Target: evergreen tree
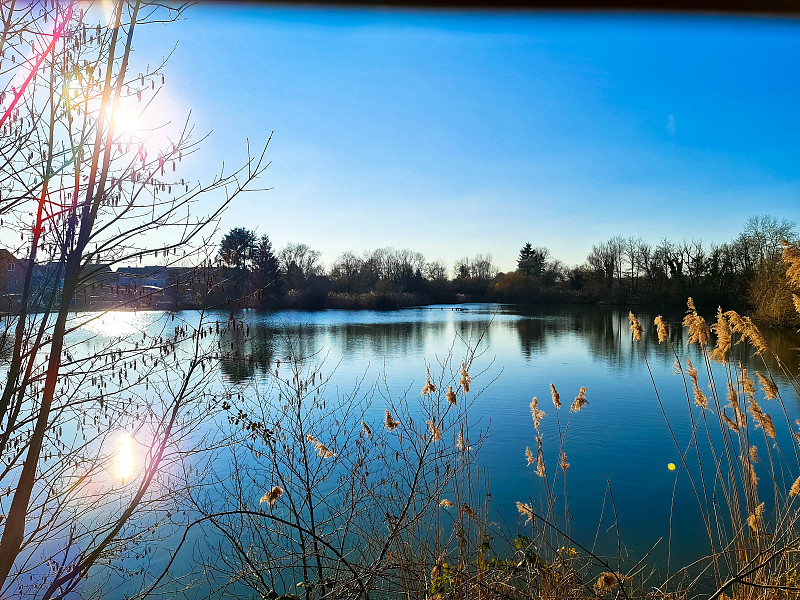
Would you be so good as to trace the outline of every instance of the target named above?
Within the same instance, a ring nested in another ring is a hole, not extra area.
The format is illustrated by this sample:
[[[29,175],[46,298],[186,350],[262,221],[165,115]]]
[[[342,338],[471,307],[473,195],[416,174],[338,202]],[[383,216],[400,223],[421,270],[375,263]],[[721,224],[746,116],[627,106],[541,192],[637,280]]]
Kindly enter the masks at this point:
[[[518,267],[520,270],[524,270],[524,268],[529,262],[533,253],[533,248],[530,242],[527,242],[523,247],[520,252],[518,260]]]
[[[228,266],[246,270],[251,263],[255,246],[256,234],[252,231],[242,227],[238,227],[230,230],[222,239],[218,255],[222,262]]]
[[[540,278],[545,272],[549,250],[544,247],[533,247],[529,241],[521,250],[518,261],[518,268],[520,272],[528,276]]]
[[[253,252],[253,272],[252,281],[262,305],[267,305],[281,294],[283,287],[283,283],[277,259],[273,250],[272,245],[267,235],[262,235],[255,245]]]

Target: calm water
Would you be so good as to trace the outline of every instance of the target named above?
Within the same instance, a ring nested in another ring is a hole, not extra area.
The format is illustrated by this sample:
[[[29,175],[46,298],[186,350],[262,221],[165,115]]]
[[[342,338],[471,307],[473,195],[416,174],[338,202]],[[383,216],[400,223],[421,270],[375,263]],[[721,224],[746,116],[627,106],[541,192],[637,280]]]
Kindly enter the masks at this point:
[[[658,403],[648,365],[682,449],[691,438],[684,381],[674,370],[675,354],[666,344],[658,345],[652,323],[655,313],[634,311],[646,329],[643,342],[632,342],[626,309],[574,306],[521,309],[507,305],[480,304],[455,307],[439,306],[390,311],[346,311],[251,313],[240,315],[251,329],[248,339],[239,333],[223,336],[222,347],[232,347],[255,360],[223,361],[220,365],[226,380],[233,383],[265,376],[265,368],[290,338],[308,354],[318,350],[327,355],[326,363],[336,367],[334,382],[345,391],[363,376],[368,383],[385,377],[393,394],[407,392],[411,402],[415,402],[424,383],[426,363],[435,365],[453,351],[456,364],[467,349],[477,343],[480,355],[473,366],[473,390],[486,389],[477,400],[471,415],[489,428],[489,436],[479,455],[488,475],[494,520],[515,531],[519,519],[514,506],[517,500],[539,502],[543,492],[542,482],[525,462],[525,447],[537,448],[529,405],[535,395],[547,415],[542,424],[542,436],[550,473],[554,472],[558,453],[558,426],[548,384],[557,386],[565,406],[558,412],[561,428],[569,416],[568,407],[582,386],[587,387],[588,406],[573,416],[564,443],[570,467],[567,473],[570,532],[584,545],[615,553],[617,536],[608,488],[613,492],[624,550],[637,559],[663,536],[662,549],[666,549],[674,490],[673,554],[681,560],[703,555],[707,545],[701,530],[697,507],[686,477],[667,468],[667,464],[681,462]],[[790,369],[797,369],[800,338],[791,331],[764,331]],[[702,363],[695,346],[689,351],[680,323],[683,313],[669,314],[672,342],[682,360],[689,353],[698,367]],[[774,363],[767,363],[789,404],[790,419],[800,417],[800,402]],[[765,370],[764,361],[741,348],[733,357],[751,369]],[[762,407],[773,416],[779,435],[789,429],[776,403]],[[378,396],[373,403],[374,420],[381,421],[385,407]],[[701,386],[708,384],[701,367]],[[561,483],[555,494],[563,501]],[[665,553],[657,551],[652,556],[663,559]]]
[[[477,343],[478,356],[472,368],[473,392],[482,391],[470,412],[473,419],[488,428],[489,435],[478,456],[488,475],[491,518],[513,535],[522,525],[515,507],[516,500],[540,504],[544,485],[525,461],[525,447],[537,448],[529,404],[535,395],[546,414],[541,427],[548,472],[554,473],[559,449],[559,432],[570,418],[569,405],[584,385],[588,404],[570,419],[564,447],[570,466],[567,472],[570,533],[582,544],[606,553],[616,553],[617,537],[609,488],[613,494],[624,553],[636,560],[663,538],[651,560],[664,562],[673,501],[673,558],[680,562],[707,554],[707,541],[700,527],[699,512],[684,473],[667,469],[667,464],[681,462],[658,403],[651,372],[681,448],[686,448],[691,436],[683,378],[674,371],[675,356],[667,344],[658,345],[652,321],[656,313],[634,310],[646,330],[643,342],[631,342],[626,309],[576,306],[527,308],[490,304],[415,308],[394,311],[246,312],[236,315],[246,327],[218,334],[221,348],[240,356],[215,362],[225,386],[245,388],[250,382],[267,380],[290,342],[302,353],[325,359],[325,372],[334,372],[331,389],[347,392],[362,378],[366,385],[383,380],[391,395],[407,394],[410,403],[418,402],[428,364],[435,368],[452,350],[455,364]],[[74,343],[90,353],[95,345],[123,336],[128,344],[137,332],[163,327],[160,313],[125,313],[105,317],[75,334]],[[771,369],[785,399],[790,419],[800,418],[800,402],[777,366],[742,350],[733,358],[751,369]],[[783,357],[787,367],[797,373],[799,337],[791,331],[764,331],[767,338]],[[672,343],[683,361],[688,352],[698,365],[702,363],[696,348],[687,349],[679,313],[670,315]],[[788,435],[786,420],[775,401],[765,401],[761,407],[773,416],[779,437]],[[379,425],[387,406],[378,392],[368,415]],[[186,311],[175,315],[175,323],[198,324],[200,314]],[[550,400],[550,382],[559,390],[564,406],[557,412]],[[564,491],[560,482],[555,491],[563,524]],[[224,324],[228,312],[211,316]],[[701,368],[701,386],[709,383]]]

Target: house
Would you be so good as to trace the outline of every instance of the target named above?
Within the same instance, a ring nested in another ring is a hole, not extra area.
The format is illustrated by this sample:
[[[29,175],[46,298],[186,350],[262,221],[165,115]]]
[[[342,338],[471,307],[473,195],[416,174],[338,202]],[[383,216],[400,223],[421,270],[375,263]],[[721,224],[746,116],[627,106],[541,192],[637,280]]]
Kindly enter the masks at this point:
[[[28,264],[26,260],[16,258],[11,252],[5,249],[0,249],[0,313],[5,313],[12,312],[19,301],[23,290]]]

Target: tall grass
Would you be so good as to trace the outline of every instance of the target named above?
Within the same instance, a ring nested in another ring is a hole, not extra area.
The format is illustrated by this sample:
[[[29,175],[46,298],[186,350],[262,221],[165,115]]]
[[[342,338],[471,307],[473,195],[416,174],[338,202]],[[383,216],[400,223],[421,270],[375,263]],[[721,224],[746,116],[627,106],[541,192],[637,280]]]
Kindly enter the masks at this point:
[[[653,568],[646,563],[650,552],[633,560],[624,554],[621,539],[615,556],[599,556],[589,542],[582,543],[571,535],[567,485],[569,464],[565,450],[571,423],[587,402],[588,389],[581,387],[567,414],[555,385],[549,385],[558,434],[555,464],[547,465],[540,426],[545,415],[535,397],[530,405],[536,443],[525,448],[525,460],[543,482],[540,502],[517,501],[517,510],[530,531],[513,539],[490,560],[486,558],[448,570],[448,583],[433,590],[438,598],[591,598],[595,597],[745,599],[800,598],[800,502],[800,419],[792,423],[785,399],[775,381],[775,364],[797,400],[800,386],[781,358],[774,353],[751,318],[719,308],[710,326],[689,297],[682,325],[701,362],[693,364],[688,352],[671,344],[667,321],[660,315],[653,320],[653,338],[670,348],[683,383],[690,440],[681,444],[677,431],[685,426],[666,406],[643,349],[641,354],[653,383],[654,399],[658,404],[681,462],[670,465],[677,477],[686,479],[700,513],[707,548],[704,558],[675,567],[673,556],[686,556],[682,549],[673,547],[672,525],[677,515],[670,514],[670,531],[663,532],[667,547],[667,568]],[[788,271],[778,284],[792,288],[780,290],[785,305],[788,296],[800,313],[800,248],[784,241],[783,258]],[[731,358],[734,346],[755,357],[761,366],[752,373]],[[632,342],[640,344],[646,330],[634,314],[629,315]],[[619,517],[610,482],[606,492],[616,526]]]

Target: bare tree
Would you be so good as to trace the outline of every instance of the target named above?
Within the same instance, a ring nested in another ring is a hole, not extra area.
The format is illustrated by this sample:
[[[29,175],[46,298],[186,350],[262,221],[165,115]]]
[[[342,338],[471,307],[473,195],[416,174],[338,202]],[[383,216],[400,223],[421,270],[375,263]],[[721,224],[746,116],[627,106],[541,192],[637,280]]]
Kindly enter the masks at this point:
[[[2,3],[0,56],[6,56],[2,91],[0,211],[4,232],[15,232],[14,254],[24,253],[25,277],[14,306],[16,315],[7,337],[12,341],[0,397],[0,485],[9,491],[0,508],[5,515],[0,540],[0,594],[59,599],[76,591],[91,572],[106,573],[123,568],[120,554],[152,539],[177,499],[165,477],[166,468],[186,454],[182,442],[213,405],[204,388],[209,351],[204,341],[205,324],[154,325],[125,338],[95,336],[89,350],[82,340],[88,327],[115,320],[113,314],[76,312],[96,299],[104,308],[133,308],[156,292],[147,289],[123,290],[112,268],[160,257],[166,265],[188,264],[189,257],[207,246],[219,212],[263,172],[263,153],[232,174],[222,172],[207,185],[190,185],[178,175],[178,165],[198,144],[188,123],[163,149],[123,127],[120,115],[127,110],[142,115],[165,80],[162,64],[135,74],[131,68],[134,32],[147,23],[179,18],[184,6],[122,0],[107,4],[109,19],[91,23],[78,2]],[[210,190],[222,191],[226,198],[215,212],[202,218],[192,217],[190,209],[200,194]],[[202,269],[185,269],[175,286],[189,286],[204,278],[207,289],[215,284]],[[138,449],[139,469],[120,468],[116,479],[109,461],[125,462]],[[128,432],[127,449],[114,446],[121,431]]]
[[[479,431],[469,429],[468,408],[479,393],[470,390],[470,354],[459,369],[449,357],[429,372],[418,399],[395,398],[381,385],[363,387],[363,378],[349,394],[341,395],[329,387],[331,373],[320,354],[303,355],[288,341],[279,353],[288,359],[276,362],[269,388],[248,387],[231,408],[231,423],[248,444],[235,444],[228,461],[212,460],[216,473],[204,488],[186,490],[198,517],[194,525],[207,533],[199,537],[194,555],[202,558],[197,570],[205,579],[197,583],[227,598],[256,593],[261,598],[299,590],[306,598],[379,596],[407,590],[419,595],[430,587],[429,568],[447,552],[468,562],[476,537],[474,526],[478,517],[470,477],[473,457],[481,441]],[[377,394],[384,396],[386,411],[374,407]]]

